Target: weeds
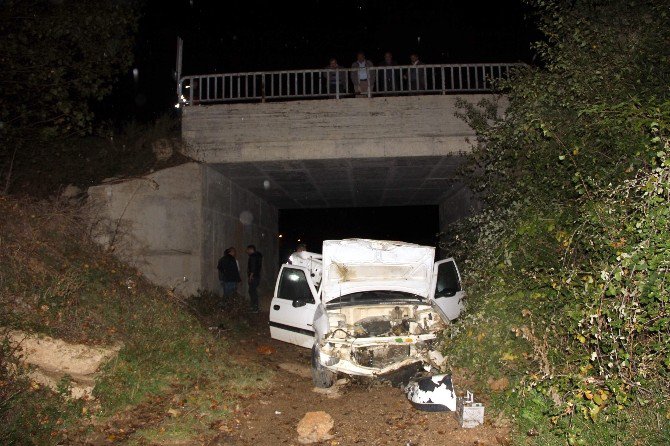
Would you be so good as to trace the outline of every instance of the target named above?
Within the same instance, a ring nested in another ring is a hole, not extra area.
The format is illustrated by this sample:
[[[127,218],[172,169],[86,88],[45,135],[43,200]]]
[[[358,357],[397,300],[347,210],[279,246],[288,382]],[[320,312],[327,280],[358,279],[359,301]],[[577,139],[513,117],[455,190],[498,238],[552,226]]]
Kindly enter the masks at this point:
[[[231,341],[214,336],[201,321],[215,323],[242,330],[246,328],[240,313],[223,318],[213,313],[217,296],[205,294],[184,300],[163,289],[150,284],[133,269],[125,265],[87,240],[87,222],[78,206],[60,202],[17,200],[4,197],[0,202],[0,326],[38,332],[69,341],[92,344],[123,343],[118,357],[106,365],[94,391],[97,403],[84,409],[88,415],[105,418],[120,416],[128,407],[134,407],[154,396],[184,395],[185,403],[173,403],[168,407],[179,411],[179,420],[189,426],[189,434],[209,435],[217,430],[209,426],[228,413],[237,397],[263,384],[268,373],[251,365],[238,365],[230,356]],[[66,400],[62,395],[34,385],[28,380],[12,373],[7,361],[14,361],[3,345],[0,383],[1,401],[0,444],[55,444],[72,433],[69,427],[78,423],[84,414],[82,404]],[[165,412],[159,414],[157,423],[168,430],[172,417]],[[19,432],[31,432],[32,437],[22,436]]]

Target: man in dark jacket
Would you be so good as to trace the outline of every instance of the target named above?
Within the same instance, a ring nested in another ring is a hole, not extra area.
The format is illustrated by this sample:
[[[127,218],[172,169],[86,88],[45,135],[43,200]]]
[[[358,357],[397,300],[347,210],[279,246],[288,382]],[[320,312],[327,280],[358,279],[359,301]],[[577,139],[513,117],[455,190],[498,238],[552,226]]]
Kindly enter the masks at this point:
[[[262,264],[262,254],[256,250],[255,245],[250,245],[247,247],[248,261],[248,269],[247,267],[249,292],[251,309],[252,312],[259,312],[259,298],[257,289],[260,283]]]
[[[424,63],[421,62],[417,53],[412,53],[410,56],[411,68],[409,68],[409,84],[410,90],[415,91],[421,91],[425,90],[426,86],[426,68],[418,68]]]
[[[344,94],[348,92],[347,85],[348,80],[347,75],[347,71],[342,68],[338,63],[336,58],[331,58],[327,67],[328,71],[326,77],[328,82],[327,89],[327,93],[333,95],[339,92],[339,94]]]
[[[377,78],[377,91],[382,92],[394,92],[400,90],[399,79],[399,71],[395,68],[397,64],[391,52],[387,51],[384,55],[384,60],[379,64],[380,68],[380,74]]]
[[[236,250],[233,246],[224,251],[224,256],[219,259],[217,266],[219,277],[223,290],[224,298],[228,300],[234,297],[237,289],[237,284],[241,282],[241,279],[238,264],[236,258]]]

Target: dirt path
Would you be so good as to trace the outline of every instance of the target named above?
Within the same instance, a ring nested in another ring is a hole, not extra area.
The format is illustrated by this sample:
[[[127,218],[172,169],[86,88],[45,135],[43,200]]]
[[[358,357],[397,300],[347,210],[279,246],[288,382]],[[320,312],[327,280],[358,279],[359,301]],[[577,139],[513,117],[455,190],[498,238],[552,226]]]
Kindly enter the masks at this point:
[[[314,391],[310,375],[310,352],[306,349],[270,339],[266,313],[257,316],[255,334],[240,344],[235,356],[240,361],[254,361],[276,371],[272,384],[266,389],[245,399],[240,405],[240,409],[227,425],[228,433],[225,444],[261,446],[266,445],[298,445],[296,426],[307,411],[325,411],[334,418],[333,438],[323,443],[329,445],[409,445],[416,446],[445,445],[506,445],[508,436],[506,429],[494,427],[489,421],[484,426],[473,429],[460,429],[452,413],[430,413],[418,411],[411,406],[400,389],[380,385],[370,387],[352,384],[343,387],[340,398],[332,398]]]

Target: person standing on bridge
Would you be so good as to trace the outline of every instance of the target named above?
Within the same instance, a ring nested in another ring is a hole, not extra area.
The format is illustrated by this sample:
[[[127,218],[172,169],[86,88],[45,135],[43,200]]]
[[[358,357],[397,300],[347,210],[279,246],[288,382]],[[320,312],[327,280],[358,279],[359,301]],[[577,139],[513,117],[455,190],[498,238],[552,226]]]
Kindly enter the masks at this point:
[[[412,66],[409,70],[409,74],[410,90],[415,91],[421,91],[425,90],[425,68],[419,68],[420,65],[425,65],[421,62],[417,53],[411,53],[410,56],[410,61]]]
[[[366,59],[364,52],[358,52],[356,61],[352,64],[351,79],[354,85],[355,92],[358,94],[367,94],[369,90],[375,84],[375,72],[369,69],[374,68],[374,64],[370,61]]]
[[[379,64],[381,71],[381,75],[378,79],[377,91],[384,92],[392,92],[397,89],[399,84],[396,70],[397,62],[395,61],[391,52],[387,51],[384,55],[384,60]]]
[[[217,266],[220,281],[223,289],[224,303],[229,303],[236,293],[238,284],[241,280],[238,264],[236,258],[236,250],[233,246],[224,251],[224,256],[219,259]]]
[[[251,312],[257,313],[259,310],[259,298],[257,289],[260,283],[262,264],[262,254],[256,250],[255,245],[247,245],[248,262],[247,269],[249,293],[250,299]]]
[[[347,78],[346,71],[338,63],[337,58],[332,58],[329,60],[329,64],[326,68],[332,71],[327,72],[328,86],[328,94],[336,94],[338,91],[338,85],[339,87],[339,93],[344,94],[347,90]]]

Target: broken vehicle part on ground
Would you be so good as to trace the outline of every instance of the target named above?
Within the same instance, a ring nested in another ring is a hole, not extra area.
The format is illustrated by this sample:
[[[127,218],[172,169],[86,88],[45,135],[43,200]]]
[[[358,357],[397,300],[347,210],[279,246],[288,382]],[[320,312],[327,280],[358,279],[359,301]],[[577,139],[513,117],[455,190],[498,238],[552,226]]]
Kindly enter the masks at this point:
[[[424,377],[411,381],[405,389],[408,399],[414,407],[421,410],[434,412],[441,411],[450,411],[455,412],[457,408],[457,396],[452,382],[451,375],[433,375],[435,376]]]
[[[444,359],[435,346],[437,335],[452,320],[458,317],[463,307],[463,292],[457,267],[453,259],[434,262],[436,248],[401,242],[358,239],[324,241],[322,256],[305,254],[305,262],[283,265],[279,273],[270,310],[270,329],[273,338],[312,349],[312,369],[315,386],[329,387],[338,373],[355,376],[383,379],[411,369],[434,373],[443,372]]]
[[[472,392],[467,391],[464,397],[458,397],[452,381],[451,375],[435,375],[411,380],[405,388],[405,392],[409,401],[416,409],[433,412],[449,411],[454,412],[460,426],[464,428],[472,428],[482,425],[484,420],[484,404],[475,402]]]

